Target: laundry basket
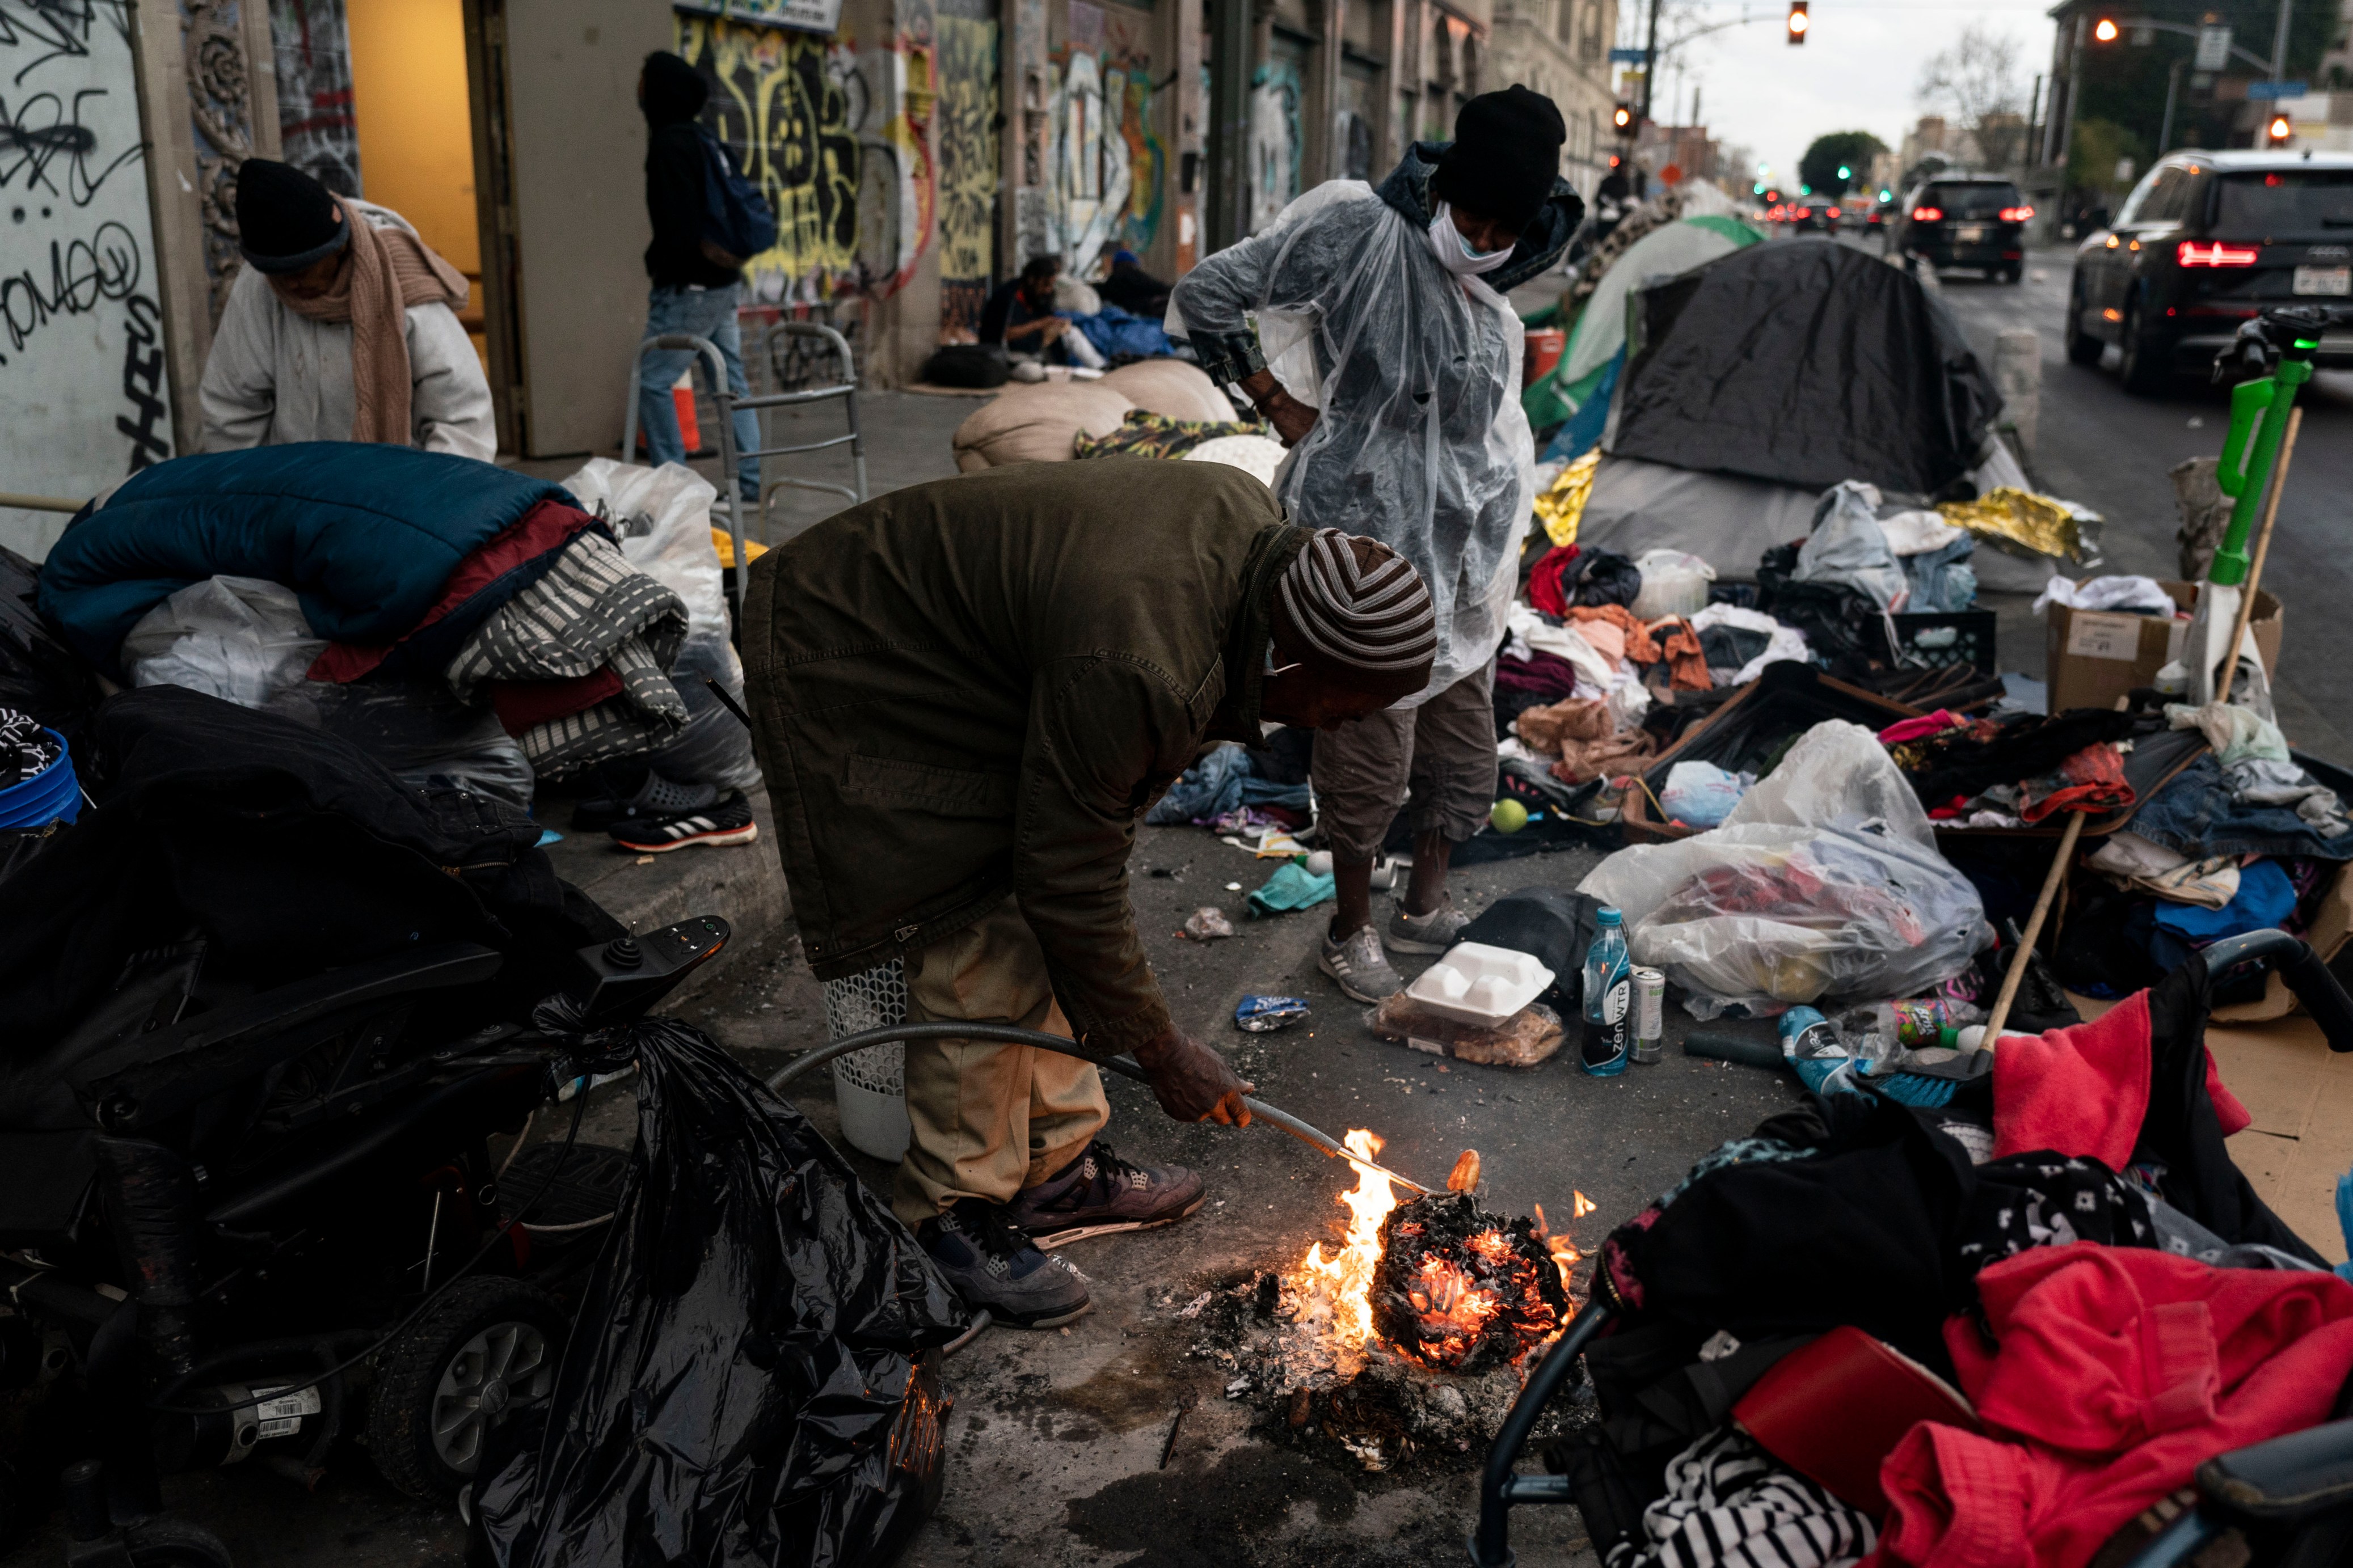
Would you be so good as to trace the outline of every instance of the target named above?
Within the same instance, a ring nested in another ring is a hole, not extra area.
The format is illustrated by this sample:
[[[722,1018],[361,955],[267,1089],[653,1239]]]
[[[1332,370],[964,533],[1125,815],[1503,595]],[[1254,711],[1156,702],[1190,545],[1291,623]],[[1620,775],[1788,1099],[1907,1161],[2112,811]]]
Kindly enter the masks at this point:
[[[904,1155],[911,1136],[903,1087],[904,1046],[895,1041],[850,1052],[832,1061],[831,1068],[844,1138],[859,1151],[879,1160],[895,1163]],[[831,1040],[906,1021],[908,994],[902,962],[896,960],[823,984],[828,1036]]]

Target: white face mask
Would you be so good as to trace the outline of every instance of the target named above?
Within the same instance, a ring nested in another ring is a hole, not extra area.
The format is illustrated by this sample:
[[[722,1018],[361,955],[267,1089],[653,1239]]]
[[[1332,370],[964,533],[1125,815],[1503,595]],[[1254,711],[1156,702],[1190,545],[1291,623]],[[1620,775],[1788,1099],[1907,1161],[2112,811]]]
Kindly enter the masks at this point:
[[[1429,241],[1433,255],[1449,272],[1461,278],[1487,273],[1502,266],[1513,253],[1513,246],[1491,252],[1477,252],[1457,228],[1452,218],[1451,204],[1441,201],[1428,230]]]

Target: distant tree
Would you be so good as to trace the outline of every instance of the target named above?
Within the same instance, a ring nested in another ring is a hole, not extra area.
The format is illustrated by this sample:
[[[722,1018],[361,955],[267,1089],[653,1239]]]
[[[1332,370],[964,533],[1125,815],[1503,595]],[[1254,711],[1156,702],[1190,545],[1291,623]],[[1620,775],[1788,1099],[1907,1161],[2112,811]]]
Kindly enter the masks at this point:
[[[1980,22],[1966,24],[1956,42],[1927,60],[1915,89],[1921,109],[1944,115],[1951,125],[1972,138],[1985,167],[1994,171],[2016,165],[2024,151],[2026,105],[2017,81],[2018,44],[2012,37]]]
[[[2068,184],[2077,190],[2110,198],[2129,190],[2149,160],[2146,144],[2124,126],[2105,120],[2079,120],[2073,128],[2068,162]]]
[[[1802,155],[1799,171],[1800,182],[1815,195],[1835,198],[1866,178],[1873,160],[1888,150],[1877,137],[1863,130],[1831,132],[1817,138]],[[1850,172],[1842,178],[1839,172],[1843,167]]]

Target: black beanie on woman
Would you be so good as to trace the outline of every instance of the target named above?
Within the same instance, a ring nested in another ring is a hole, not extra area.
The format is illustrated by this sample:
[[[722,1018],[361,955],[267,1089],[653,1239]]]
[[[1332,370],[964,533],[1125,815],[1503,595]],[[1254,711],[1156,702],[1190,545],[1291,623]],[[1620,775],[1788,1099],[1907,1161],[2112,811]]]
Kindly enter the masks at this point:
[[[339,251],[350,239],[336,198],[321,183],[302,170],[277,161],[249,157],[239,165],[236,178],[235,207],[241,252],[248,262],[267,275],[296,272]]]
[[[1566,137],[1566,124],[1552,100],[1515,83],[1504,90],[1482,94],[1470,100],[1458,114],[1455,140],[1441,156],[1431,187],[1437,195],[1473,215],[1504,223],[1516,231],[1525,230],[1553,189]]]

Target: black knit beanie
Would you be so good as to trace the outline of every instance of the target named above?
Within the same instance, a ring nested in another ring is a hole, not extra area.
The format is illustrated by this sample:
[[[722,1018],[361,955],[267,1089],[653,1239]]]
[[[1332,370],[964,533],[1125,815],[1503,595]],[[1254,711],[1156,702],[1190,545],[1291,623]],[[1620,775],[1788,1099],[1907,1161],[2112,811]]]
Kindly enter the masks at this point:
[[[1552,190],[1567,132],[1562,118],[1553,100],[1517,83],[1504,90],[1478,95],[1464,104],[1458,116],[1454,141],[1441,156],[1431,187],[1439,196],[1475,216],[1503,222],[1516,231],[1525,230]]]
[[[242,254],[248,262],[264,274],[294,273],[341,250],[349,242],[349,231],[334,196],[315,178],[290,164],[261,158],[248,158],[238,167],[236,181],[236,211]]]

